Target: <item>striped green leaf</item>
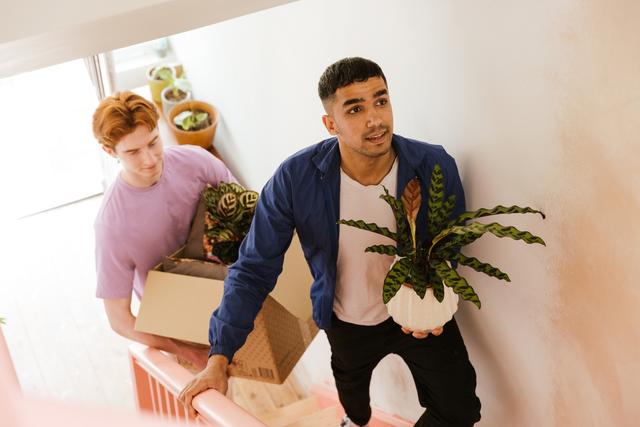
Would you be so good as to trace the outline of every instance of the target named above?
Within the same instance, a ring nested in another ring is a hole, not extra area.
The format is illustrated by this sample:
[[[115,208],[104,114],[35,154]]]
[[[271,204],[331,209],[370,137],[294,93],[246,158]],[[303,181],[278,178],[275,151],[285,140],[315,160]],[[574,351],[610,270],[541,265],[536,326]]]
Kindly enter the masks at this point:
[[[477,222],[473,222],[463,226],[454,226],[449,228],[450,232],[451,233],[463,235],[469,232],[476,234],[481,234],[489,232],[500,238],[507,237],[517,240],[522,240],[526,243],[530,244],[537,243],[546,246],[546,244],[543,239],[527,231],[522,231],[512,226],[504,226],[498,223],[485,224]]]
[[[365,252],[369,252],[381,254],[385,255],[389,255],[393,256],[397,255],[397,249],[395,246],[391,245],[373,245],[366,248],[365,247]]]
[[[477,271],[499,279],[511,282],[510,278],[507,274],[487,263],[481,262],[477,258],[473,257],[468,257],[460,253],[451,253],[445,259],[456,261],[463,265],[467,266]]]
[[[428,283],[431,285],[433,293],[436,299],[440,302],[442,302],[444,298],[444,287],[442,279],[438,275],[436,271],[432,268],[430,268],[427,275],[428,279]]]
[[[451,194],[445,201],[442,206],[440,218],[441,216],[442,220],[441,223],[437,224],[437,230],[440,230],[446,227],[446,223],[451,217],[455,208],[456,198],[455,194]]]
[[[439,256],[443,258],[442,254],[451,249],[458,248],[468,245],[472,243],[483,235],[483,233],[478,233],[468,232],[468,233],[456,235],[452,236],[452,238],[444,243],[436,247],[434,251],[433,250],[434,255]]]
[[[410,261],[406,258],[402,258],[393,265],[385,277],[383,289],[383,301],[385,304],[389,302],[398,291],[409,275],[410,271]]]
[[[429,194],[427,224],[430,236],[435,236],[439,232],[438,225],[443,223],[442,211],[444,200],[444,177],[440,165],[436,164],[432,172],[429,190]]]
[[[410,281],[416,294],[422,299],[424,298],[428,285],[427,275],[422,266],[416,263],[412,262],[410,272]]]
[[[440,278],[444,281],[445,285],[451,287],[455,293],[459,295],[462,299],[473,302],[478,308],[481,308],[481,303],[479,298],[472,287],[468,283],[467,281],[445,262],[441,260],[434,260],[432,264]]]
[[[503,214],[522,213],[520,214],[529,213],[537,213],[541,215],[544,220],[546,218],[543,212],[529,207],[523,207],[515,206],[507,207],[500,205],[490,209],[483,208],[473,211],[466,212],[460,215],[455,219],[450,221],[447,225],[447,228],[457,224],[461,224],[468,220],[494,215]]]
[[[403,255],[411,251],[412,247],[411,238],[409,232],[409,226],[406,217],[406,213],[402,201],[397,199],[390,194],[387,188],[383,186],[385,194],[378,196],[382,199],[391,207],[396,223],[396,240],[398,244],[398,251]]]
[[[391,232],[387,227],[381,227],[374,223],[367,223],[362,220],[341,220],[343,219],[337,221],[337,223],[354,227],[362,230],[369,231],[388,237],[394,240],[398,240],[397,239],[396,233]]]

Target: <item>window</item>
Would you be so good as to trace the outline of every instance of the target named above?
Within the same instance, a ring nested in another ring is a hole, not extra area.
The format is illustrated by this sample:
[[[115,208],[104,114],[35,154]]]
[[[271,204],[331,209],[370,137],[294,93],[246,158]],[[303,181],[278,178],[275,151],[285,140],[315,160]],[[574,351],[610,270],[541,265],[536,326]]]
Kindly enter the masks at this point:
[[[103,192],[103,175],[100,157],[100,149],[92,133],[91,118],[98,102],[95,89],[83,60],[76,60],[0,80],[0,139],[3,149],[0,158],[0,189],[3,199],[0,220],[13,219],[62,205]]]
[[[114,84],[114,91],[131,90],[146,85],[146,72],[151,67],[162,63],[177,62],[176,57],[172,49],[168,38],[161,38],[112,51],[108,56]]]

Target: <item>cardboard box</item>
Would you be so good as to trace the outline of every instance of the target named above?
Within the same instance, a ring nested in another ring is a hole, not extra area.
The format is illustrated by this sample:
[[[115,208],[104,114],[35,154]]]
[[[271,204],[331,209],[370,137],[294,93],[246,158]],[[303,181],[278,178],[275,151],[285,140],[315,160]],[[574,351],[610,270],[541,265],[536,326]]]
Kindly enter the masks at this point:
[[[310,286],[313,280],[302,252],[298,237],[294,236],[290,247],[286,254],[282,272],[274,290],[267,298],[254,323],[254,328],[243,347],[235,354],[230,375],[248,378],[279,384],[285,380],[319,330],[311,318],[312,309],[309,294]],[[135,330],[197,343],[208,345],[209,319],[214,309],[218,307],[223,295],[223,281],[166,273],[160,265],[148,273],[148,275],[135,327]]]

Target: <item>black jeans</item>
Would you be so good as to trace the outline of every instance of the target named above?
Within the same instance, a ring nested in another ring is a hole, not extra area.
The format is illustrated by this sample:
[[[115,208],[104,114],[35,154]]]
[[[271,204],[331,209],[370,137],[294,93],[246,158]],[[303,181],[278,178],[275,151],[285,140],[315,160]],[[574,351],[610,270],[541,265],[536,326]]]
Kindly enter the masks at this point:
[[[369,421],[371,414],[369,389],[372,372],[381,359],[392,353],[399,355],[409,367],[416,385],[420,404],[427,409],[415,425],[434,427],[468,427],[480,420],[480,402],[475,393],[476,381],[475,371],[469,360],[467,351],[454,318],[445,325],[443,333],[439,336],[430,335],[424,339],[417,339],[402,332],[401,327],[390,318],[375,326],[356,325],[339,320],[334,313],[331,328],[326,331],[332,352],[331,363],[340,401],[350,419],[356,424],[363,425]]]

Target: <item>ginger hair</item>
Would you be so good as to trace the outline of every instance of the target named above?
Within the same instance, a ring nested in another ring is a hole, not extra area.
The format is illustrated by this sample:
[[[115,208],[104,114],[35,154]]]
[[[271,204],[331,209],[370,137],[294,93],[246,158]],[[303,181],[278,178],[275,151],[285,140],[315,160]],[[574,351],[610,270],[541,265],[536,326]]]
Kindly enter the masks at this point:
[[[102,100],[94,112],[92,125],[94,135],[100,144],[113,149],[123,137],[134,132],[137,127],[144,126],[151,132],[156,128],[158,122],[159,116],[158,112],[154,104],[141,96],[129,91],[118,92]]]

